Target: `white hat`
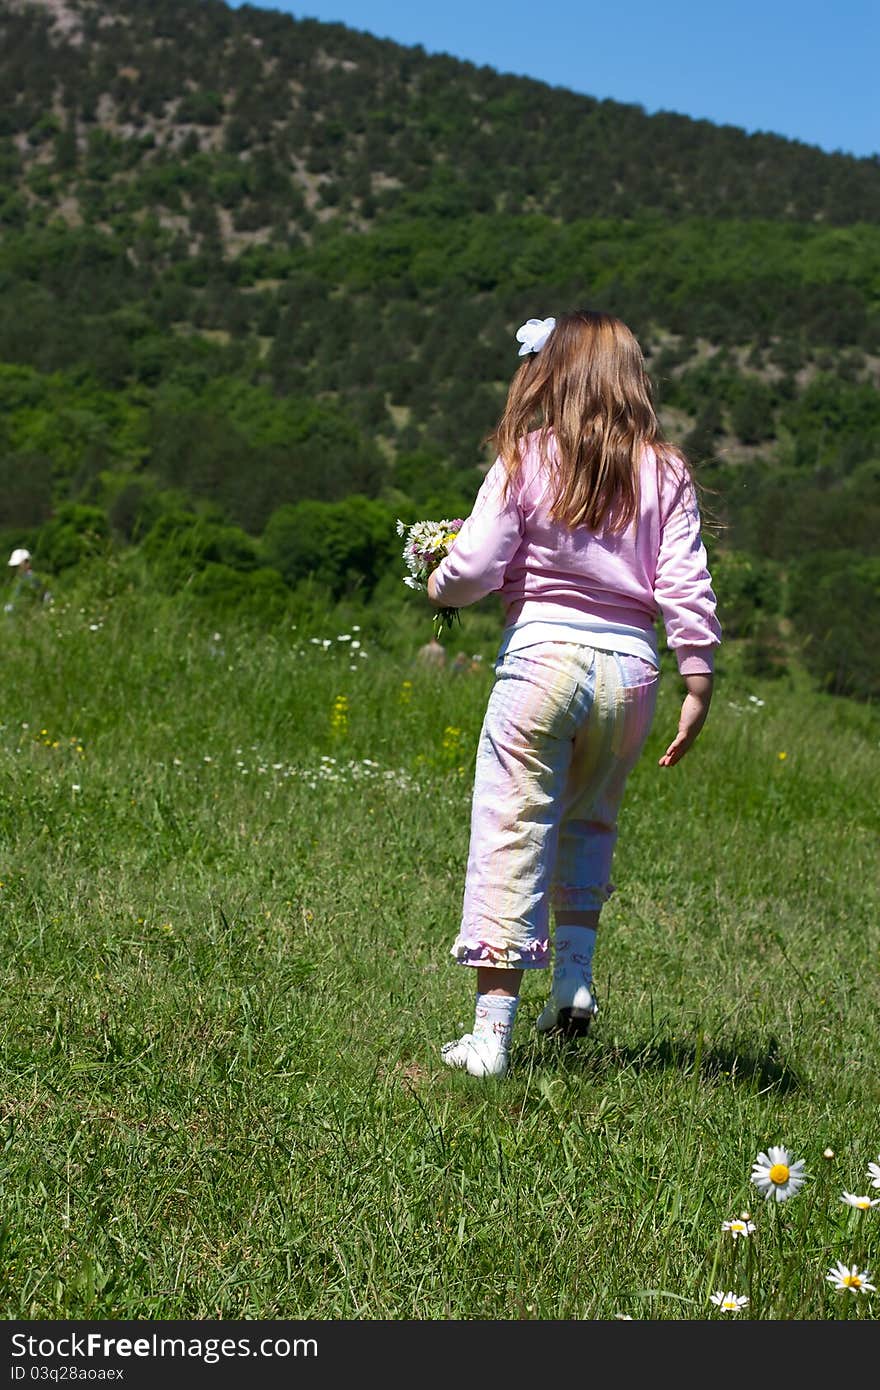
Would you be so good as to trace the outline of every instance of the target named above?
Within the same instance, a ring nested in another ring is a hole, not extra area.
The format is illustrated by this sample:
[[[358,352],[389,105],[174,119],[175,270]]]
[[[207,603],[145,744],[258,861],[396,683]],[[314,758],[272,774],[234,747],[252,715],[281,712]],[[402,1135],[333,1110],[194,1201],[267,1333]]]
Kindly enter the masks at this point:
[[[26,560],[30,559],[30,553],[27,549],[21,548],[16,548],[12,553],[8,562],[8,566],[17,566]]]

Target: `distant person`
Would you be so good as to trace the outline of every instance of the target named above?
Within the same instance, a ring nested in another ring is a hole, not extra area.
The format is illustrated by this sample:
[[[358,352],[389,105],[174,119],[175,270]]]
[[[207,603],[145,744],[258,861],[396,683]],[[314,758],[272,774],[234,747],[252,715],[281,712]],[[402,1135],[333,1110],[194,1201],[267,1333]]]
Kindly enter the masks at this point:
[[[434,670],[441,670],[445,668],[447,658],[445,649],[435,637],[419,648],[416,659],[418,665],[424,668]]]
[[[469,672],[472,668],[472,664],[466,653],[460,650],[456,655],[452,662],[451,669],[452,674],[463,674]]]
[[[500,591],[507,616],[477,752],[462,923],[451,953],[459,963],[477,969],[474,1030],[442,1047],[443,1061],[479,1077],[505,1074],[523,970],[550,965],[550,905],[555,917],[554,967],[549,998],[537,1022],[538,1031],[583,1034],[598,1011],[591,966],[601,908],[612,891],[609,881],[619,812],[628,776],[636,763],[653,719],[659,670],[654,620],[661,615],[685,688],[677,732],[658,762],[663,769],[675,765],[694,744],[708,715],[713,685],[713,652],[720,638],[696,495],[684,458],[662,436],[640,347],[625,324],[605,313],[584,311],[527,323],[516,333],[526,360],[516,372],[493,440],[498,455],[450,552],[428,579],[428,595],[434,606],[460,608]]]
[[[40,602],[45,603],[51,602],[51,594],[43,583],[33,571],[30,552],[22,547],[12,551],[7,565],[17,571],[10,598],[4,606],[7,613],[13,612],[24,603]]]

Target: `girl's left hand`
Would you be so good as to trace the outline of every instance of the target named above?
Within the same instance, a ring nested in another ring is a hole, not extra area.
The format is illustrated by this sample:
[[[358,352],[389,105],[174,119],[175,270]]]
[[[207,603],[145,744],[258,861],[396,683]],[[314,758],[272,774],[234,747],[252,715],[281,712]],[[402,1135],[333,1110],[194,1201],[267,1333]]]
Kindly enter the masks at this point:
[[[673,766],[680,761],[696,740],[705,722],[711,701],[713,685],[712,676],[707,674],[685,676],[686,693],[682,706],[677,735],[658,762],[663,767]]]

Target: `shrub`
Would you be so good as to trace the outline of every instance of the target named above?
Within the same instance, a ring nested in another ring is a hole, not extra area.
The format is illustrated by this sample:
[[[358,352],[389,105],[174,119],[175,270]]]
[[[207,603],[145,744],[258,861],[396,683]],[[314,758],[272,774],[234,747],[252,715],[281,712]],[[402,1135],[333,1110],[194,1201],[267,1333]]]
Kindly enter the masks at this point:
[[[105,513],[98,507],[70,503],[61,505],[54,518],[40,530],[38,547],[41,566],[56,574],[73,568],[83,561],[107,552],[109,544],[109,525]]]
[[[247,574],[257,569],[260,563],[256,543],[239,528],[190,513],[173,513],[160,517],[143,540],[142,552],[160,588],[167,592],[173,592],[185,586],[210,565],[221,566],[228,571]]]
[[[766,561],[740,551],[712,551],[710,563],[714,589],[718,600],[718,610],[725,638],[749,637],[754,635],[763,618],[780,610],[781,588],[778,574],[774,566]]]
[[[194,578],[188,590],[189,594],[219,616],[235,615],[271,624],[279,620],[290,607],[291,594],[282,577],[275,569],[259,568],[246,573],[221,563],[209,562]]]
[[[346,592],[363,588],[370,593],[381,575],[394,563],[398,547],[394,516],[386,506],[356,494],[340,502],[305,501],[281,507],[270,516],[264,536],[265,553],[291,586],[311,576],[327,587],[335,598]]]
[[[803,658],[807,667],[824,689],[832,693],[873,700],[880,696],[880,649],[875,639],[880,623],[880,558],[859,556],[848,551],[831,551],[809,555],[793,568],[789,583],[789,616],[803,643]]]

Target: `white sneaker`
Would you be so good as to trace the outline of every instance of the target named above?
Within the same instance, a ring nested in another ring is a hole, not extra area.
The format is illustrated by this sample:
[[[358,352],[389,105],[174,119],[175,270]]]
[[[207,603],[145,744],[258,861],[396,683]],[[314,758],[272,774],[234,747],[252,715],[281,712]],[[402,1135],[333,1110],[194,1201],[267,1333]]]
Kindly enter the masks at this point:
[[[444,1062],[451,1067],[467,1070],[469,1074],[476,1077],[504,1076],[508,1067],[508,1050],[494,1039],[479,1037],[466,1033],[459,1039],[448,1042],[441,1049],[441,1056]]]
[[[552,993],[536,1022],[536,1030],[543,1033],[557,1030],[568,1036],[583,1036],[587,1034],[594,1018],[598,1015],[599,1007],[592,986],[571,981],[568,989],[564,988],[567,982],[563,981],[559,996]]]

